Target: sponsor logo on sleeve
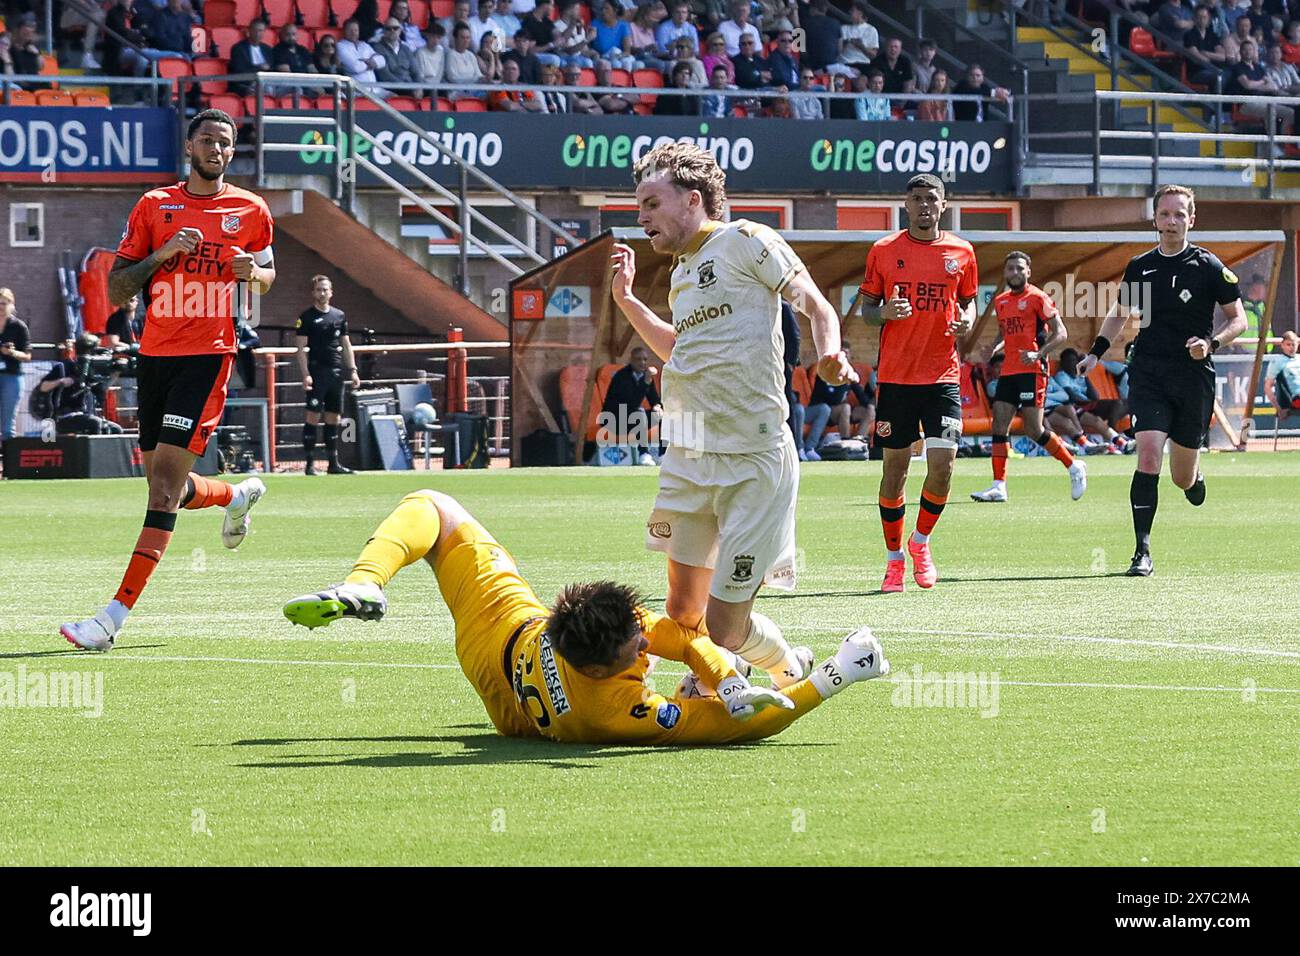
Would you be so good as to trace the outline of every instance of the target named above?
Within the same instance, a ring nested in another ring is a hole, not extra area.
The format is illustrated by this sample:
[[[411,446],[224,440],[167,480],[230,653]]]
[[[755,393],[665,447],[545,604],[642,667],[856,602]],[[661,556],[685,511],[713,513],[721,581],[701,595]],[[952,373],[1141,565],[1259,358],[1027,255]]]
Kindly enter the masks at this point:
[[[555,661],[554,651],[550,642],[549,635],[544,633],[541,640],[539,651],[539,657],[542,674],[552,706],[557,716],[561,716],[569,712],[571,708],[560,679]]]
[[[656,715],[656,722],[665,729],[672,729],[679,720],[681,713],[680,707],[668,701],[664,701],[659,705]]]
[[[1234,284],[1239,282],[1238,276],[1227,267],[1225,266],[1222,271],[1223,278],[1228,282]]]

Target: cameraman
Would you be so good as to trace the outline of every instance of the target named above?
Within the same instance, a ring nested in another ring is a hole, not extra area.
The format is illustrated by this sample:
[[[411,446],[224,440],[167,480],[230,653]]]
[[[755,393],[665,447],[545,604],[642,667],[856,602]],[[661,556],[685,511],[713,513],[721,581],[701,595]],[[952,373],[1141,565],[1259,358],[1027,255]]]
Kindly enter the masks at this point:
[[[122,434],[122,426],[101,417],[98,413],[104,402],[111,375],[112,351],[99,347],[100,339],[92,333],[83,333],[72,344],[73,362],[55,362],[37,387],[42,394],[54,393],[49,403],[58,434]]]

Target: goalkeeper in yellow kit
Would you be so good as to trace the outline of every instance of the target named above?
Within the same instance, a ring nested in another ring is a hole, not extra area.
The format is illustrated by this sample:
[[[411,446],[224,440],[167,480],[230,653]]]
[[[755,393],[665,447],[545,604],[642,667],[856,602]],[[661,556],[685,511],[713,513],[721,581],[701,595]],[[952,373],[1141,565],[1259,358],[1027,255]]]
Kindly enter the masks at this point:
[[[735,668],[731,657],[701,633],[645,609],[633,589],[607,581],[568,585],[548,610],[521,577],[511,556],[454,498],[431,490],[408,494],[372,535],[344,583],[288,602],[283,611],[292,622],[315,628],[346,617],[377,621],[387,609],[383,588],[399,569],[424,558],[431,564],[455,623],[457,657],[501,735],[590,743],[713,744],[754,740],[772,736],[850,684],[889,673],[880,645],[867,627],[857,630],[807,678],[779,692],[751,685]],[[648,654],[685,663],[716,697],[666,698],[644,682],[651,665]]]

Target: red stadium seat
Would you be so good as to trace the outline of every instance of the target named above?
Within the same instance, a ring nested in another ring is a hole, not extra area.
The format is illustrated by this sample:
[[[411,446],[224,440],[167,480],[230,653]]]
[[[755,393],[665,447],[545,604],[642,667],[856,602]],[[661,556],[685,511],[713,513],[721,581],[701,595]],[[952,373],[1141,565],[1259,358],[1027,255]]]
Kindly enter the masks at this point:
[[[192,62],[193,76],[222,76],[228,73],[227,59],[211,57],[196,59]],[[223,80],[205,80],[200,83],[201,91],[205,94],[227,93],[228,86],[227,82]]]
[[[578,83],[579,86],[596,86],[596,75],[594,70],[589,68],[582,68]]]
[[[455,101],[454,105],[456,112],[487,112],[486,101],[476,98],[463,98]]]
[[[359,95],[355,98],[354,111],[377,111],[382,108],[374,101]]]
[[[203,8],[204,22],[209,30],[215,27],[232,27],[237,26],[237,12],[234,0],[208,0]]]
[[[450,112],[455,110],[454,102],[446,97],[438,96],[433,108],[439,111],[446,111]]]
[[[633,112],[637,115],[644,115],[646,116],[653,115],[653,104],[646,102],[641,102],[633,105]]]
[[[230,26],[219,26],[210,29],[210,51],[214,56],[229,57],[232,47],[244,38],[243,31],[236,27]]]
[[[330,8],[327,0],[298,0],[297,9],[303,20],[303,26],[312,29],[329,25]]]
[[[413,97],[403,96],[393,96],[387,102],[388,105],[399,111],[418,111],[422,108],[420,101]]]
[[[273,29],[295,21],[296,12],[293,0],[262,0],[263,11],[268,19],[269,26]]]
[[[427,0],[408,0],[411,17],[411,21],[422,30],[428,25],[430,16],[430,10]]]
[[[317,96],[314,101],[314,108],[317,110],[324,110],[332,112],[334,108],[334,100],[332,95],[328,96]]]
[[[1168,61],[1176,58],[1176,54],[1159,48],[1152,34],[1143,28],[1135,27],[1130,34],[1129,47],[1132,52],[1137,55],[1153,61]]]
[[[629,71],[621,69],[611,69],[609,72],[609,85],[617,87],[627,87],[632,85],[632,77]]]
[[[112,104],[107,94],[99,91],[87,91],[85,92],[74,92],[75,105],[82,107],[107,107]]]
[[[13,106],[33,106],[38,104],[34,92],[19,89],[10,89],[8,92],[9,104]]]
[[[454,12],[454,0],[430,0],[430,17],[436,19],[443,19],[451,16]]]
[[[229,93],[223,93],[210,96],[207,105],[211,108],[223,110],[233,118],[237,119],[245,115],[244,101],[242,97]]]
[[[76,106],[74,95],[65,89],[44,89],[36,91],[36,105],[47,107]]]
[[[261,99],[263,112],[282,109],[281,100],[276,97],[263,94]],[[245,115],[252,116],[256,115],[257,110],[256,99],[253,95],[247,95],[242,98]]]
[[[392,4],[392,0],[378,0],[378,20],[381,24],[388,17]]]
[[[336,23],[340,28],[346,20],[352,16],[359,4],[359,0],[330,0],[330,7],[335,16]]]
[[[245,28],[254,20],[261,17],[261,0],[235,0],[236,7],[235,24]]]
[[[171,88],[174,95],[178,90],[180,85],[178,79],[193,75],[192,63],[177,59],[163,59],[156,62],[158,77],[172,80]]]
[[[644,89],[664,88],[664,78],[660,71],[652,69],[640,69],[633,72],[632,77],[633,86]],[[658,97],[654,94],[642,93],[641,102],[636,105],[647,107],[646,114],[652,112],[654,104]],[[641,113],[640,108],[634,111]]]

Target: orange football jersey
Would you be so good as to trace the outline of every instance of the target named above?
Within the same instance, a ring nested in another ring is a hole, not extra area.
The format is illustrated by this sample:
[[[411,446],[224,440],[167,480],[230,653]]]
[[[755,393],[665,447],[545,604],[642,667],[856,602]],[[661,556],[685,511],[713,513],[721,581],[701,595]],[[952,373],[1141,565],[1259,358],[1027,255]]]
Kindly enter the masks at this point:
[[[1003,375],[1033,373],[1042,375],[1045,371],[1045,363],[1027,364],[1021,360],[1021,351],[1037,351],[1045,339],[1046,327],[1057,314],[1057,309],[1050,296],[1031,283],[1027,283],[1019,292],[1008,289],[995,298],[994,305],[1004,344]]]
[[[237,283],[230,270],[236,248],[254,254],[270,247],[273,237],[273,219],[263,198],[227,183],[215,196],[198,196],[189,192],[184,182],[146,192],[134,207],[116,254],[126,260],[143,261],[185,226],[199,230],[204,238],[193,253],[176,255],[164,262],[145,284],[143,291],[148,306],[140,353],[147,355],[187,355],[235,352],[236,348],[234,309],[236,291],[247,296],[246,284]]]
[[[876,380],[896,384],[929,384],[959,382],[959,365],[955,338],[948,330],[948,324],[960,316],[959,298],[974,298],[978,289],[978,269],[973,248],[968,242],[944,231],[931,241],[917,240],[905,229],[873,244],[867,256],[864,280],[859,290],[862,294],[884,300],[891,298],[897,286],[914,310],[908,319],[886,322],[882,328]]]

